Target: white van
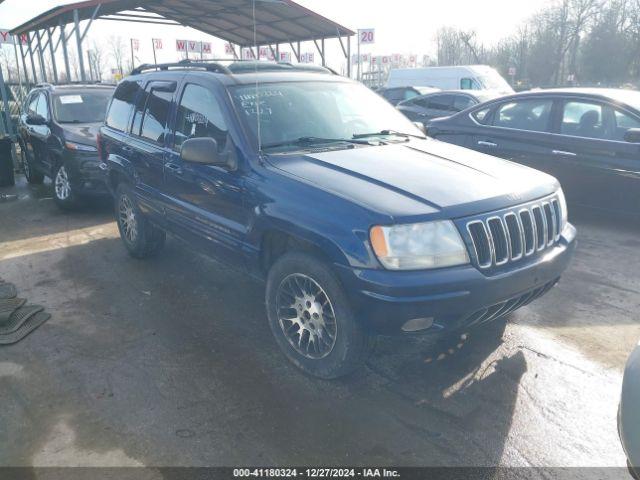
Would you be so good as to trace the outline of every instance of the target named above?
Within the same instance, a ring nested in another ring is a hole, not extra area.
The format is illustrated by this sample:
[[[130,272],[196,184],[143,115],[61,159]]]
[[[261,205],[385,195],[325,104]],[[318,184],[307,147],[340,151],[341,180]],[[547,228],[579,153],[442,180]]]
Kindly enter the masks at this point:
[[[392,69],[387,80],[387,88],[408,86],[437,88],[443,90],[491,90],[501,94],[510,94],[515,92],[504,78],[494,69],[485,65],[473,65],[469,66],[459,66],[437,67]]]

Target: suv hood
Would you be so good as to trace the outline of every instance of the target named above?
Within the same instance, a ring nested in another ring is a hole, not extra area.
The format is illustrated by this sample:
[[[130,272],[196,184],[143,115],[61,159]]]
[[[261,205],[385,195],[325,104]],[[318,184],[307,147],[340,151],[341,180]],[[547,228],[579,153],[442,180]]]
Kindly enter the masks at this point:
[[[95,146],[97,145],[97,139],[96,139],[101,123],[86,123],[80,124],[64,123],[59,125],[63,128],[65,140],[86,145]]]
[[[319,153],[274,155],[268,157],[269,162],[277,168],[307,181],[318,187],[351,200],[370,209],[397,219],[431,215],[438,217],[457,218],[509,207],[533,200],[555,192],[559,187],[557,180],[549,175],[527,167],[457,146],[435,140],[412,140],[406,143],[327,151]]]

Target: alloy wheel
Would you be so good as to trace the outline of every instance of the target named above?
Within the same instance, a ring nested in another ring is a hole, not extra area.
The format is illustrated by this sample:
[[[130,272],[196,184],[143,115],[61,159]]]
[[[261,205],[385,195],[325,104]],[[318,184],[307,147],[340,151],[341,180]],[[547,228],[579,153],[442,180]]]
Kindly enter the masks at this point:
[[[119,220],[126,240],[130,243],[134,243],[138,235],[137,220],[135,212],[131,201],[128,196],[122,194],[119,204]]]
[[[66,200],[70,197],[71,193],[71,188],[68,176],[66,170],[64,166],[60,166],[56,175],[54,182],[54,186],[56,195],[59,200]]]
[[[334,309],[327,294],[321,286],[311,278],[302,274],[296,273],[290,275],[283,279],[278,288],[276,300],[277,313],[280,327],[286,339],[297,352],[307,358],[314,359],[324,358],[331,352],[336,342],[337,334],[337,323]]]

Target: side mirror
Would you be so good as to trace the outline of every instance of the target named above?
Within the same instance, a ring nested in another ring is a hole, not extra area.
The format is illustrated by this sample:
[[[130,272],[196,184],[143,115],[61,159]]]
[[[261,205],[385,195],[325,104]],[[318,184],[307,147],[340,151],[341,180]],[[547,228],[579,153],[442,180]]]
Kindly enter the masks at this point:
[[[218,148],[218,144],[215,139],[208,137],[203,137],[199,138],[192,138],[184,141],[181,148],[181,159],[186,162],[208,165],[220,166],[231,170],[235,169],[236,165],[235,158],[232,154],[227,152],[223,153],[219,152]]]
[[[47,120],[42,116],[38,114],[31,114],[26,117],[26,122],[31,125],[45,125],[47,124]]]
[[[640,143],[640,128],[631,128],[626,131],[624,135],[624,141],[630,143]]]

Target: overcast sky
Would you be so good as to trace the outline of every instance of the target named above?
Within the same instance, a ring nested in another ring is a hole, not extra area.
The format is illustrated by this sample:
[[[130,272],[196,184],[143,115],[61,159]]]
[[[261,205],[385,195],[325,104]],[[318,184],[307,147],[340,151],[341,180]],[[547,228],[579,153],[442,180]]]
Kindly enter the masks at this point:
[[[517,0],[397,0],[393,1],[371,0],[298,0],[299,3],[351,29],[376,28],[376,45],[362,49],[373,54],[412,53],[419,54],[434,54],[434,34],[442,25],[475,29],[483,43],[492,44],[514,32],[519,24],[542,7],[547,1]],[[164,56],[175,55],[174,39],[206,40],[207,36],[189,29],[178,27],[163,27],[101,21],[95,23],[90,33],[91,40],[102,44],[109,35],[119,35],[128,42],[130,37],[138,38],[144,48],[139,54],[142,61],[149,61],[150,48],[146,48],[152,37],[161,37],[170,48],[165,48]],[[78,0],[6,0],[0,6],[0,28],[13,28],[48,9]],[[214,55],[222,49],[222,45],[214,42]],[[312,51],[312,44],[305,46],[304,50]],[[333,48],[338,49],[337,43]]]

